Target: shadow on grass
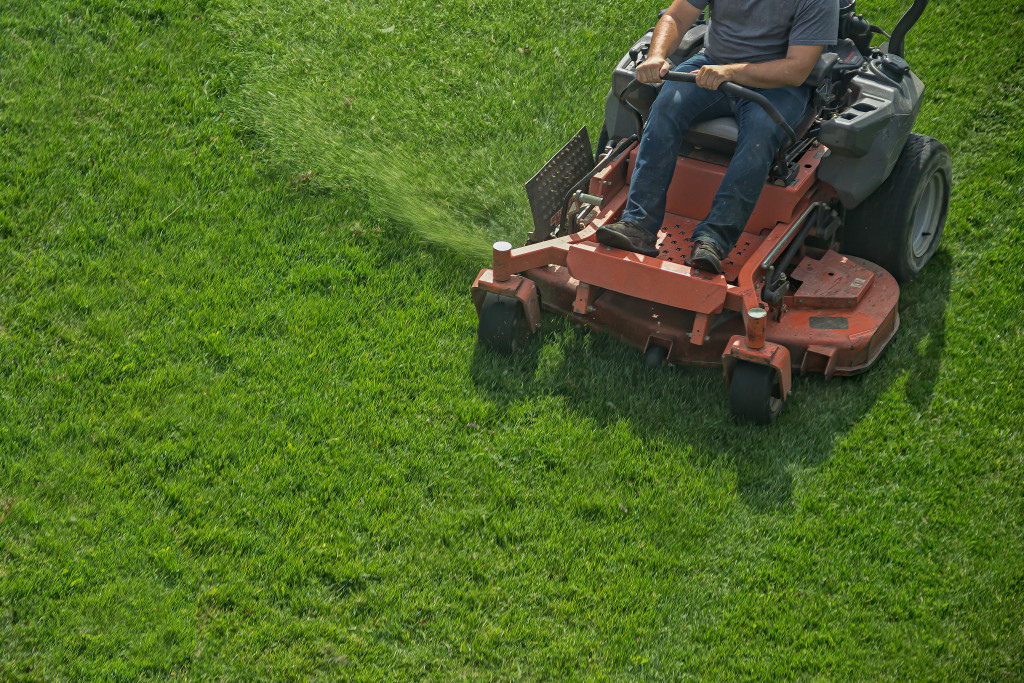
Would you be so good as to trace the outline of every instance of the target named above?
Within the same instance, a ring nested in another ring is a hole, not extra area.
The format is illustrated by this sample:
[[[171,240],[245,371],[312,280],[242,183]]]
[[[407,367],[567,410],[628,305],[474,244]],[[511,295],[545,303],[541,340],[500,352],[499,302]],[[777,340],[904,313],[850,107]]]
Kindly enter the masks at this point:
[[[648,368],[639,353],[607,335],[579,332],[564,319],[546,312],[541,331],[517,356],[507,359],[477,345],[471,366],[474,383],[495,404],[503,408],[531,397],[554,396],[563,398],[566,406],[601,429],[625,420],[634,434],[651,444],[660,443],[670,447],[685,444],[702,465],[728,463],[736,472],[740,498],[754,510],[782,511],[790,502],[795,472],[802,468],[815,467],[827,459],[841,440],[860,422],[881,394],[889,390],[905,376],[905,399],[915,411],[926,410],[931,401],[945,346],[945,313],[953,263],[943,250],[914,282],[904,286],[900,300],[901,328],[871,370],[859,376],[826,380],[821,375],[794,377],[793,395],[777,421],[766,428],[737,422],[728,411],[726,386],[720,368],[687,367]]]

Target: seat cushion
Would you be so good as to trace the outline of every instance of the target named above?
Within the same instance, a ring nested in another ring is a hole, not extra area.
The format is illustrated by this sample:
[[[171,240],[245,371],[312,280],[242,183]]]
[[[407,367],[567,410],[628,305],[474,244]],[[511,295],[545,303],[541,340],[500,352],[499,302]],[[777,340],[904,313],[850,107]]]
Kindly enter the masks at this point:
[[[736,118],[730,116],[712,119],[696,124],[689,129],[684,136],[685,141],[697,146],[722,152],[731,155],[735,150],[738,132]]]
[[[684,141],[703,148],[717,151],[730,155],[735,152],[738,133],[738,126],[735,118],[730,116],[712,119],[693,125],[684,135]],[[798,140],[804,137],[815,120],[817,113],[814,108],[808,106],[794,130]]]

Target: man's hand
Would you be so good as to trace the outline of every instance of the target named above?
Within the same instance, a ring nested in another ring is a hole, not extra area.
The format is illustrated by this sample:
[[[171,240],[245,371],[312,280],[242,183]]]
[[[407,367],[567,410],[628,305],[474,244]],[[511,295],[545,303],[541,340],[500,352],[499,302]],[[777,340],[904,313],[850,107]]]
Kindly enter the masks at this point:
[[[759,63],[736,63],[720,65],[705,65],[695,72],[697,86],[715,90],[725,81],[730,81],[739,85],[758,88],[775,88],[789,86],[799,86],[804,82],[814,67],[822,51],[822,46],[789,46],[786,57],[782,59]]]
[[[725,65],[707,65],[703,66],[697,71],[693,72],[696,76],[696,84],[701,87],[712,90],[717,90],[722,83],[728,81],[735,81],[736,73],[741,64],[727,64]]]
[[[649,58],[636,68],[636,79],[642,83],[658,83],[662,81],[663,76],[669,72],[671,68],[670,63],[665,59]]]
[[[655,27],[646,62],[637,67],[636,78],[642,83],[658,83],[662,81],[662,77],[670,71],[671,67],[666,58],[678,48],[685,33],[700,15],[702,10],[698,9],[687,0],[674,0],[671,5],[662,15]]]

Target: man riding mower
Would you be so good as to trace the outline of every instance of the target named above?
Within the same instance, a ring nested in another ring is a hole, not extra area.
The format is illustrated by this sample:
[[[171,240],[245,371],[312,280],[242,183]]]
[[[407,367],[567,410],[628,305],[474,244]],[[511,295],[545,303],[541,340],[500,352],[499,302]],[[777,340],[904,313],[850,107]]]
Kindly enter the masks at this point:
[[[793,370],[836,376],[860,373],[873,364],[899,327],[898,283],[916,275],[938,247],[950,195],[951,164],[948,150],[938,141],[911,133],[925,88],[903,57],[903,41],[928,1],[917,0],[880,47],[870,45],[881,30],[855,12],[854,2],[835,8],[826,0],[789,3],[754,0],[713,0],[709,23],[689,0],[677,0],[618,63],[607,102],[596,163],[584,128],[526,185],[535,223],[526,246],[514,249],[506,242],[495,243],[492,268],[481,270],[472,287],[481,343],[505,353],[515,352],[539,325],[541,306],[596,330],[612,333],[643,352],[648,363],[721,365],[730,386],[730,405],[735,415],[761,423],[773,421],[791,391]]]

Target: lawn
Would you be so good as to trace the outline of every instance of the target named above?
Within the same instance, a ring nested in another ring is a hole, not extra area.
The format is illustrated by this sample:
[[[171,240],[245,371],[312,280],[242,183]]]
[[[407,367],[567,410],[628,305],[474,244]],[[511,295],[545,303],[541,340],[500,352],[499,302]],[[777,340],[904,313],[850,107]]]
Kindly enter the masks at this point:
[[[107,680],[1016,679],[1024,678],[1024,343],[1024,136],[1019,113],[1024,105],[1024,8],[1013,3],[933,1],[907,40],[907,57],[929,88],[915,130],[947,143],[954,158],[954,191],[943,245],[933,262],[901,294],[901,331],[872,371],[853,379],[799,378],[778,423],[764,429],[734,422],[718,369],[646,368],[637,352],[548,316],[525,352],[509,361],[477,347],[469,287],[495,238],[521,243],[530,224],[522,183],[583,124],[597,135],[613,63],[653,21],[660,4],[389,0],[15,0],[0,11],[0,643],[0,680]],[[895,26],[902,3],[863,0],[857,5],[876,25]]]

